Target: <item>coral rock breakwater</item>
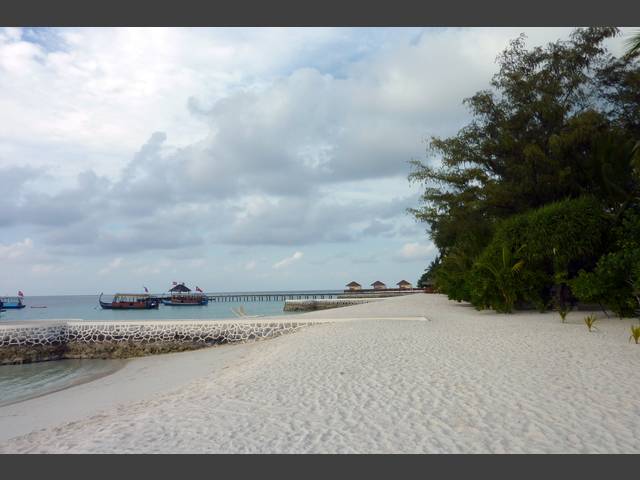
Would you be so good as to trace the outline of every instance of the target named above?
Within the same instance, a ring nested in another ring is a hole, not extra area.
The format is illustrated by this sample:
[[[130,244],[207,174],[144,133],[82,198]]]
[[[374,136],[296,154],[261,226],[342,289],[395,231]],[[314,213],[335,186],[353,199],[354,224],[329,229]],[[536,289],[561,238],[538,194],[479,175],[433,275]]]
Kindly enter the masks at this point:
[[[253,341],[292,333],[316,322],[309,322],[268,320],[206,321],[180,320],[182,321],[152,321],[104,322],[71,321],[39,323],[35,325],[14,324],[0,325],[0,364],[11,364],[70,358],[122,358],[175,351],[188,350],[219,344]]]

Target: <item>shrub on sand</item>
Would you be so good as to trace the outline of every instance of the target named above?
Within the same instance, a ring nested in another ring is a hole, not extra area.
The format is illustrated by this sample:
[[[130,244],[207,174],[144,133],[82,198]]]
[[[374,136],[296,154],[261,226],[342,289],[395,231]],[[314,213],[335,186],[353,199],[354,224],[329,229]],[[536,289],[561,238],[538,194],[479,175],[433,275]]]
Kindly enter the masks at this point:
[[[591,315],[588,316],[583,319],[588,328],[589,332],[591,332],[594,324],[595,324],[596,320],[597,320],[595,316]]]
[[[631,334],[629,338],[629,341],[634,340],[636,344],[639,344],[640,340],[640,325],[636,326],[631,325]]]

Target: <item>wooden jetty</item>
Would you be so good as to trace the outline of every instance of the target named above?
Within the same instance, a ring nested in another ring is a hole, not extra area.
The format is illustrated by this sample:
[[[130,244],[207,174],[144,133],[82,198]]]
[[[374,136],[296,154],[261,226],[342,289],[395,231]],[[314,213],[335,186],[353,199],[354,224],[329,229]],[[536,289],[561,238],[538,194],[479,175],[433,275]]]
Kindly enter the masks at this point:
[[[259,293],[261,292],[251,293],[234,293],[204,294],[210,302],[264,302],[294,300],[306,300],[329,299],[336,298],[340,292],[335,291],[333,292],[293,292],[287,293],[271,292]],[[152,295],[152,298],[160,300],[166,299],[170,299],[171,294],[161,294],[159,295]]]

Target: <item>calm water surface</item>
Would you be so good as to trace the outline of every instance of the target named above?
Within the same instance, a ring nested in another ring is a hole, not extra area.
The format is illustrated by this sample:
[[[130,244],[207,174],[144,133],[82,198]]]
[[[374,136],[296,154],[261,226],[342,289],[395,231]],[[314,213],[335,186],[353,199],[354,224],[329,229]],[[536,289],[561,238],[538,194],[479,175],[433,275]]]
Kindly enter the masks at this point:
[[[70,359],[29,364],[0,366],[0,407],[26,400],[64,389],[81,383],[85,383],[110,374],[123,367],[126,361],[117,359],[111,360],[96,360],[88,359],[74,360]]]
[[[162,320],[191,319],[209,319],[214,320],[236,318],[230,308],[238,308],[241,304],[248,315],[282,315],[288,312],[283,312],[284,301],[240,302],[211,302],[206,306],[184,306],[174,307],[161,305],[157,310],[102,310],[98,303],[98,295],[74,295],[72,296],[33,296],[25,297],[24,302],[27,307],[19,310],[8,309],[0,314],[0,323],[11,321],[23,321],[43,319],[61,319],[106,320]],[[310,294],[315,292],[261,292],[266,294],[270,293],[275,294],[291,293]],[[103,301],[111,301],[112,296],[104,295]],[[44,306],[48,308],[31,308]]]

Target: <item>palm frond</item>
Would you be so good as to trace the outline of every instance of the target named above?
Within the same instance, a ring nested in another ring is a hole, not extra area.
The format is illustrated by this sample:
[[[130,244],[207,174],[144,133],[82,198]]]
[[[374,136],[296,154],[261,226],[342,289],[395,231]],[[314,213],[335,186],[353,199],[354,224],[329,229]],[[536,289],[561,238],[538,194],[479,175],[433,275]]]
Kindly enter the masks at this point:
[[[640,32],[638,32],[626,40],[627,51],[625,55],[630,56],[637,54],[635,53],[640,53]]]
[[[524,266],[525,262],[523,259],[522,259],[512,266],[512,272],[514,273],[518,273],[521,271]]]

